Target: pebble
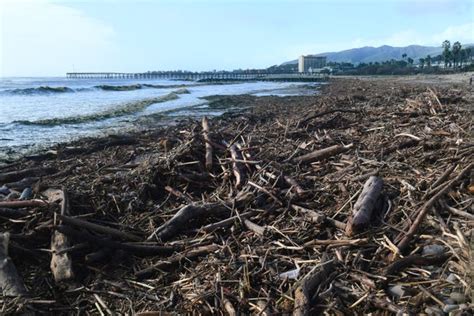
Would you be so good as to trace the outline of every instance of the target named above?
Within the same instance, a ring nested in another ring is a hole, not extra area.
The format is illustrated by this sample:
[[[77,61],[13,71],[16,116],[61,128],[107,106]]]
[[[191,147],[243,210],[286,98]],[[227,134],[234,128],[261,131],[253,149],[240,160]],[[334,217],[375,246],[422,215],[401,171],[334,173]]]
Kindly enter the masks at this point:
[[[450,273],[448,277],[446,279],[447,282],[455,284],[457,280],[458,280],[455,275],[456,274]]]
[[[439,255],[445,252],[445,247],[441,245],[434,244],[432,245],[428,245],[424,247],[423,246],[422,255],[425,256],[430,256],[428,255],[434,256]]]
[[[457,292],[452,292],[450,295],[450,299],[451,299],[457,303],[462,303],[466,302],[466,298],[464,294]]]
[[[28,188],[25,188],[21,194],[19,199],[22,200],[27,200],[31,198],[33,194],[32,189],[30,187],[26,187]]]
[[[396,285],[389,288],[390,295],[391,294],[397,297],[401,297],[403,296],[405,292],[402,286],[400,285]]]
[[[4,186],[3,186],[1,187],[0,188],[0,194],[4,195],[8,195],[10,193],[10,189],[8,187]]]
[[[452,311],[456,310],[460,308],[460,306],[456,304],[447,304],[443,307],[443,311],[446,313],[450,313]]]
[[[429,315],[444,315],[443,311],[437,307],[433,306],[430,306],[425,308],[425,313]]]

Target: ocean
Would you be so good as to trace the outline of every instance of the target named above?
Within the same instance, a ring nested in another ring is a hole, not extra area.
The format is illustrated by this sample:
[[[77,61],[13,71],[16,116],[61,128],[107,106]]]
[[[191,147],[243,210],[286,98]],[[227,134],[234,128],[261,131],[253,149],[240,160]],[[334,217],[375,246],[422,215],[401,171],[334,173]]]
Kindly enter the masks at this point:
[[[228,95],[249,94],[258,96],[269,95],[281,96],[314,93],[317,89],[307,89],[317,84],[274,82],[251,82],[220,84],[213,84],[188,81],[162,80],[84,79],[52,78],[0,78],[0,161],[46,148],[54,144],[71,141],[82,137],[124,133],[130,131],[164,124],[174,117],[199,116],[214,116],[222,114],[226,109],[209,108],[208,101],[202,98],[213,95]]]

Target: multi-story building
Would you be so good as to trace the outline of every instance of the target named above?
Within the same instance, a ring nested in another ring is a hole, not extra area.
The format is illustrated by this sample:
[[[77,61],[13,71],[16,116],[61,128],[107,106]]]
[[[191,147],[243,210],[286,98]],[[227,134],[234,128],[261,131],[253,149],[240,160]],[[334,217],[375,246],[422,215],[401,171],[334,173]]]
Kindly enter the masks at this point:
[[[298,71],[302,73],[309,72],[317,71],[321,69],[326,66],[326,56],[313,56],[309,55],[305,56],[303,55],[299,57],[298,62]]]

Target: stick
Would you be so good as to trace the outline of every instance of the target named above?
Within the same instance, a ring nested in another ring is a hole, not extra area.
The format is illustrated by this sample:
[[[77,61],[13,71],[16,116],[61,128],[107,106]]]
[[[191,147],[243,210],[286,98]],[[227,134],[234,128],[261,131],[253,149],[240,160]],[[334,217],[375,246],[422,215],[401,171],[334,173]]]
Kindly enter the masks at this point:
[[[41,176],[54,173],[56,172],[56,169],[52,168],[45,168],[41,167],[43,168],[33,168],[16,171],[13,171],[0,174],[0,183],[4,183],[17,181],[27,177]]]
[[[421,207],[416,218],[411,226],[409,230],[406,234],[401,233],[401,234],[397,236],[397,239],[400,240],[397,244],[398,249],[402,252],[406,249],[409,243],[423,221],[428,212],[438,199],[449,191],[453,185],[472,169],[474,163],[470,163],[467,167],[460,172],[454,179],[449,182]]]
[[[344,152],[350,149],[353,145],[354,144],[350,144],[345,146],[343,145],[334,145],[329,147],[314,151],[310,153],[294,158],[294,162],[299,163],[310,163],[326,159],[327,158],[331,157]]]
[[[11,259],[8,255],[8,248],[10,236],[9,233],[0,233],[0,286],[2,290],[3,296],[18,297],[27,295],[27,291],[25,286],[16,269],[16,268]]]
[[[167,240],[171,238],[188,227],[187,225],[190,220],[202,221],[213,216],[219,216],[230,213],[230,207],[234,204],[244,204],[254,198],[251,193],[246,193],[235,198],[233,202],[228,202],[224,204],[220,203],[213,203],[205,204],[200,206],[196,205],[188,205],[180,209],[171,219],[160,226],[149,236],[147,240],[151,239],[155,236],[163,240]]]
[[[229,149],[231,156],[233,160],[232,164],[233,168],[233,172],[236,179],[235,187],[237,188],[241,187],[246,178],[245,169],[242,162],[243,158],[236,144],[232,144]]]
[[[41,207],[50,205],[46,202],[42,200],[38,199],[34,199],[32,200],[25,200],[5,201],[0,201],[0,207],[13,208],[34,207]]]
[[[64,223],[72,225],[78,227],[84,228],[101,233],[120,238],[125,240],[132,241],[142,241],[142,238],[133,234],[127,233],[110,227],[104,226],[89,222],[84,220],[63,215],[58,214],[58,216],[62,221]]]
[[[69,252],[63,250],[70,248],[70,242],[67,236],[54,229],[51,240],[51,250],[52,256],[50,266],[54,278],[57,283],[65,282],[74,278],[74,273],[72,269],[72,261]],[[49,203],[55,203],[60,201],[61,209],[60,213],[63,215],[69,214],[69,203],[67,194],[64,190],[54,189],[49,189],[42,193],[48,197]]]
[[[346,226],[346,234],[350,236],[355,233],[360,232],[368,226],[373,215],[373,213],[377,206],[377,201],[379,200],[383,186],[383,180],[380,178],[375,176],[371,176],[366,182],[360,195],[354,206],[352,212],[353,216],[349,218],[348,222]]]
[[[172,257],[165,261],[160,261],[151,266],[134,273],[137,278],[145,278],[153,274],[153,272],[160,269],[164,269],[169,268],[175,266],[181,262],[185,259],[190,259],[210,253],[215,251],[221,248],[215,244],[203,246],[198,247],[188,250],[181,254],[178,254]]]
[[[202,122],[203,133],[203,137],[205,141],[205,148],[206,152],[205,157],[205,164],[208,171],[212,170],[213,160],[213,149],[211,144],[211,140],[209,134],[209,126],[207,117],[203,117]]]

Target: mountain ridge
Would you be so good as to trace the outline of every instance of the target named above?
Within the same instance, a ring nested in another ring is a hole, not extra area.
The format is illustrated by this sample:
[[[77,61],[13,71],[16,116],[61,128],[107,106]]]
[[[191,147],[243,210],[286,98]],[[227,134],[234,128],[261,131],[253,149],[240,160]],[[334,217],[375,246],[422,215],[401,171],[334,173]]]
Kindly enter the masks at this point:
[[[387,45],[383,45],[378,47],[368,46],[344,50],[336,52],[329,52],[314,54],[310,54],[313,56],[327,56],[327,62],[343,62],[358,63],[379,62],[394,59],[402,59],[402,54],[407,54],[407,58],[413,58],[417,63],[419,58],[423,58],[430,54],[433,57],[442,53],[442,47],[417,45],[412,45],[400,47]],[[295,64],[299,61],[295,60],[292,60],[282,63],[282,65]],[[473,46],[473,44],[463,45],[463,48]]]

